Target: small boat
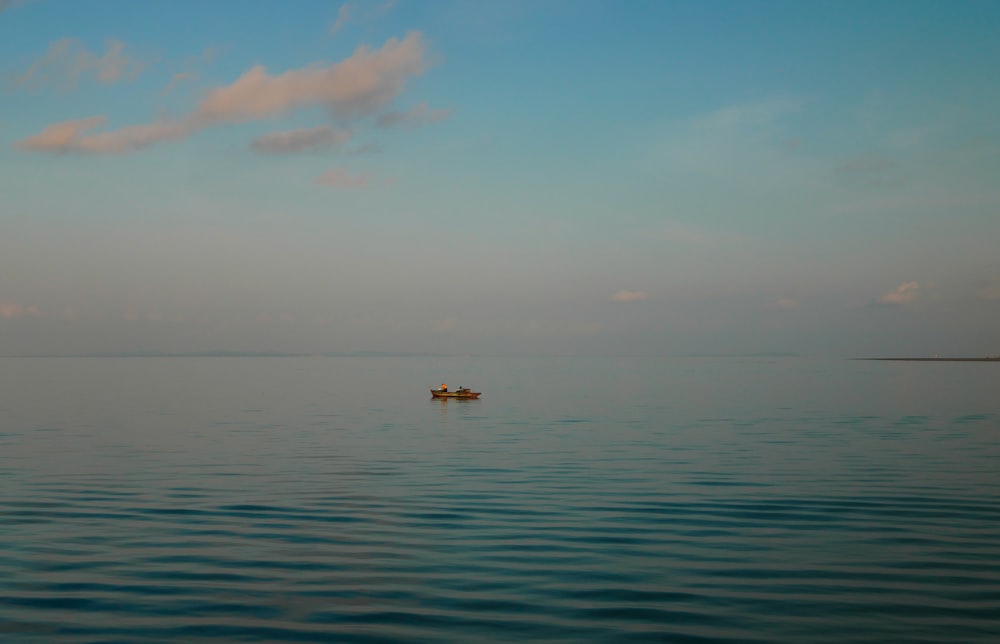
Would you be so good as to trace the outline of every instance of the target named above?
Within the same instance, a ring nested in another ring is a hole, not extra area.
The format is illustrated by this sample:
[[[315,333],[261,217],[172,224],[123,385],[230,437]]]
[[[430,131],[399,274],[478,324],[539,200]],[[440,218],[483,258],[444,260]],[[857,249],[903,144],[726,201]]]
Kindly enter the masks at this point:
[[[447,398],[470,399],[478,399],[482,392],[474,392],[467,388],[461,387],[455,390],[449,390],[444,385],[440,388],[431,388],[430,391],[433,398]]]

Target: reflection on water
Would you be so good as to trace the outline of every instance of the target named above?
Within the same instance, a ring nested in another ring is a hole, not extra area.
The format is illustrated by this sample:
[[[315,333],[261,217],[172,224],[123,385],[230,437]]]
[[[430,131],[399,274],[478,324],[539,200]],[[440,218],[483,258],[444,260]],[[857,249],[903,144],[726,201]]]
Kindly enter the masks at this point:
[[[1000,633],[1000,480],[996,475],[1000,416],[985,365],[898,365],[802,360],[502,359],[215,359],[3,359],[0,443],[0,631],[5,641],[257,640],[262,641],[664,641],[995,641]],[[458,370],[482,384],[482,400],[428,399],[422,381]]]

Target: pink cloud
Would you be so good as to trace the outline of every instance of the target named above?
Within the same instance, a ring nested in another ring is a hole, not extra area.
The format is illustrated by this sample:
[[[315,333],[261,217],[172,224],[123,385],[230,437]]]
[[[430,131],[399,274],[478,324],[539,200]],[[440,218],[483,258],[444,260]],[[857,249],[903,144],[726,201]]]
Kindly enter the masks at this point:
[[[353,136],[349,130],[337,130],[327,126],[322,126],[316,128],[300,129],[268,134],[257,138],[251,144],[252,149],[260,153],[281,154],[323,149],[336,146],[347,142]]]
[[[799,304],[797,300],[793,298],[789,297],[779,298],[776,302],[776,304],[779,308],[789,310],[798,308]]]
[[[651,298],[650,294],[644,291],[620,290],[614,294],[611,299],[615,302],[629,302],[647,300]]]
[[[448,318],[436,321],[432,325],[432,331],[436,333],[449,333],[455,329],[457,321],[454,317]]]
[[[893,291],[885,294],[878,299],[878,302],[882,304],[904,304],[912,302],[918,298],[920,290],[920,284],[916,281],[912,281],[901,284]]]
[[[104,116],[96,116],[83,119],[67,121],[51,125],[45,128],[38,134],[18,142],[14,144],[21,149],[30,150],[71,151],[81,138],[80,133],[102,125],[107,121]]]
[[[129,152],[145,148],[160,142],[183,139],[201,127],[193,121],[170,121],[162,120],[148,124],[129,126],[112,131],[99,133],[82,139],[80,144],[83,151],[102,153],[120,153]]]
[[[996,299],[1000,300],[1000,286],[990,286],[992,287],[987,287],[981,290],[978,294],[984,299]]]
[[[380,49],[372,50],[363,46],[356,49],[353,55],[343,61],[326,67],[316,66],[270,75],[264,66],[254,66],[231,84],[211,91],[198,108],[197,113],[202,118],[219,121],[243,121],[273,117],[295,109],[318,105],[326,107],[334,117],[349,119],[367,115],[389,104],[402,90],[408,78],[421,74],[426,67],[424,37],[418,32],[410,32],[401,40],[390,38]]]
[[[106,123],[106,118],[101,115],[89,118],[58,123],[48,126],[38,134],[15,143],[15,146],[21,149],[34,151],[118,154],[139,150],[163,141],[177,140],[187,136],[201,127],[198,123],[191,121],[158,121],[149,124],[129,126],[110,131],[87,135],[82,134]]]
[[[386,128],[396,126],[401,126],[412,129],[443,120],[452,114],[450,110],[444,109],[431,110],[425,101],[406,111],[392,111],[379,116],[376,122],[377,127]]]
[[[105,124],[106,119],[101,116],[52,124],[33,136],[15,143],[17,148],[36,151],[116,154],[132,152],[162,142],[182,139],[204,128],[221,123],[265,119],[294,110],[318,105],[326,107],[333,116],[343,119],[357,118],[376,113],[397,97],[409,78],[422,73],[426,67],[424,42],[420,32],[410,32],[402,40],[391,38],[379,49],[360,47],[349,58],[327,67],[308,67],[270,76],[262,65],[253,67],[231,84],[211,91],[194,112],[179,120],[163,120],[87,135],[83,133]],[[286,151],[297,147],[340,143],[344,134],[330,128],[313,130],[264,136],[257,140],[255,148],[262,151]],[[117,61],[118,49],[112,49],[104,58],[110,57],[101,68],[108,77],[123,73]]]
[[[21,306],[17,304],[5,302],[0,302],[0,318],[7,319],[18,317],[21,313]]]
[[[327,171],[317,178],[317,183],[327,186],[338,188],[356,189],[368,187],[370,180],[368,173],[360,173],[352,176],[346,169],[339,167]]]

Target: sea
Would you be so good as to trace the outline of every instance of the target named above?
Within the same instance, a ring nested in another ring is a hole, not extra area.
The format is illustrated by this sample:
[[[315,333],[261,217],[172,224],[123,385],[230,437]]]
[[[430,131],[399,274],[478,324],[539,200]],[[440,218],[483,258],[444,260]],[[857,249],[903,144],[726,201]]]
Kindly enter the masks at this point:
[[[1000,642],[1000,363],[882,362],[810,357],[233,356],[221,357],[0,358],[0,642]],[[479,400],[432,400],[428,389],[443,382],[483,392]]]

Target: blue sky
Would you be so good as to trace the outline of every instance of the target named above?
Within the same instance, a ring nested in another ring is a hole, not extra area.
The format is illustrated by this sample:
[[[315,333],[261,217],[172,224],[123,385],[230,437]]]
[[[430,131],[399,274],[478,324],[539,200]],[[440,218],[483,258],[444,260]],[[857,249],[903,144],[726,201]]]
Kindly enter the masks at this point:
[[[256,2],[0,0],[0,354],[236,350],[503,353],[746,353],[780,351],[830,355],[1000,354],[1000,4],[994,2],[504,2]]]

